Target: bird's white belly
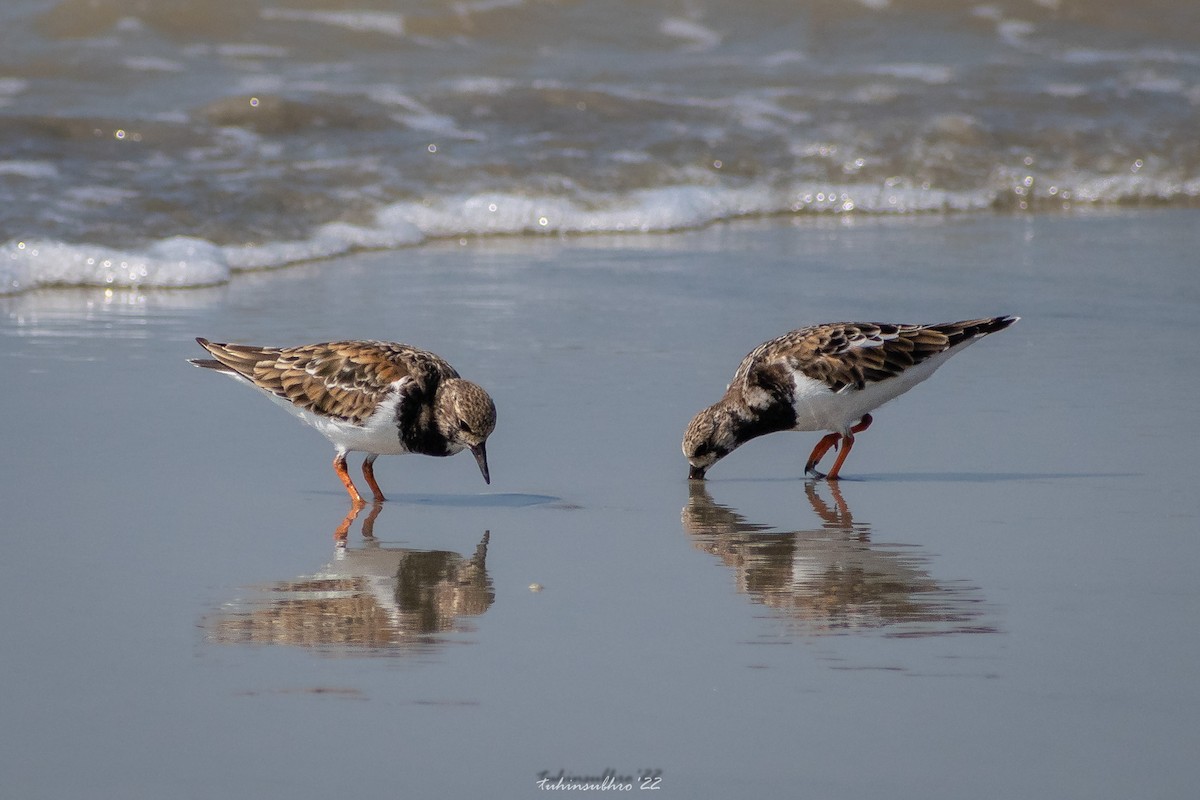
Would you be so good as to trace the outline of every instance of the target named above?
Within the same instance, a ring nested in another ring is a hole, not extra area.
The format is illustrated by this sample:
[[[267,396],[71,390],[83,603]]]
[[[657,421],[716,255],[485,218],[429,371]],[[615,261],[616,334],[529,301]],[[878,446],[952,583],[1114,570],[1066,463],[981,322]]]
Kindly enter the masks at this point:
[[[267,395],[276,403],[321,433],[341,451],[374,453],[380,455],[396,455],[408,452],[400,438],[396,420],[395,403],[385,401],[363,425],[356,425],[349,422],[316,414],[295,405],[286,399],[273,395]]]
[[[794,406],[797,417],[795,431],[831,431],[844,434],[866,414],[906,392],[929,377],[947,358],[967,343],[930,358],[918,365],[909,368],[892,378],[868,384],[861,390],[848,386],[837,392],[831,391],[824,383],[809,378],[797,371],[795,379],[796,390]]]

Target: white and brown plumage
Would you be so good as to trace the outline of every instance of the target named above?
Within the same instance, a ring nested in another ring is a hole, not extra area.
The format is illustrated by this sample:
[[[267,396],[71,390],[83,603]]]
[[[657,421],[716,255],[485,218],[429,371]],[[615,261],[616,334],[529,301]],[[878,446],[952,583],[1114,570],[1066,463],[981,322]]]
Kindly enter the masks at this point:
[[[854,443],[856,435],[872,423],[871,411],[902,394],[930,376],[949,357],[985,335],[1005,329],[1020,318],[1008,316],[929,325],[912,325],[877,323],[830,323],[797,329],[760,345],[743,359],[721,400],[695,416],[685,432],[682,449],[690,465],[689,479],[703,479],[707,470],[717,461],[752,438],[779,431],[832,431],[816,444],[806,464],[804,472],[835,480]],[[830,448],[841,450],[827,477],[815,471],[817,465]]]
[[[356,505],[364,502],[351,480],[346,465],[347,451],[366,452],[362,470],[377,502],[385,499],[374,477],[373,464],[378,455],[413,453],[444,457],[469,449],[475,457],[485,481],[490,484],[485,442],[495,427],[496,413],[492,399],[482,387],[463,379],[445,360],[430,352],[403,344],[374,341],[342,341],[283,348],[217,343],[200,338],[196,339],[214,358],[189,360],[197,366],[215,370],[251,385],[325,435],[337,449],[333,467]]]

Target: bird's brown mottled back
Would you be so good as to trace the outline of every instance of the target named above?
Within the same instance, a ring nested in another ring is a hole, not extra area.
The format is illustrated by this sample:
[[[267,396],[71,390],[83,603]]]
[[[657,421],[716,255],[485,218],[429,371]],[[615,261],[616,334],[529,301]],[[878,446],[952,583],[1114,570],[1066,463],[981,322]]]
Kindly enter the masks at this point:
[[[196,362],[201,366],[235,372],[261,388],[306,410],[359,424],[369,418],[398,380],[410,379],[404,390],[415,395],[433,396],[441,380],[460,377],[449,364],[433,353],[406,345],[386,342],[333,342],[290,348],[275,348],[210,342],[199,337],[198,342],[213,355],[215,362]]]
[[[896,376],[905,370],[964,341],[1002,329],[1012,323],[1010,318],[972,320],[934,325],[909,325],[878,323],[831,323],[797,329],[761,345],[742,362],[733,381],[746,391],[757,385],[768,388],[777,383],[779,368],[798,371],[825,384],[834,392],[849,386],[860,390],[868,384]]]

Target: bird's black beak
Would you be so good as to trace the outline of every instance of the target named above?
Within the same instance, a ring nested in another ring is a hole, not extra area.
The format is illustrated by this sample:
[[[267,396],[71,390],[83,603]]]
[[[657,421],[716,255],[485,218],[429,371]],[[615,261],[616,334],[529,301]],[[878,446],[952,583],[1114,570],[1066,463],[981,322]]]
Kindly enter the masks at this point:
[[[470,448],[478,464],[485,483],[490,485],[490,477],[485,446],[485,443],[481,443]]]
[[[688,475],[689,480],[705,480],[706,467],[691,466]]]

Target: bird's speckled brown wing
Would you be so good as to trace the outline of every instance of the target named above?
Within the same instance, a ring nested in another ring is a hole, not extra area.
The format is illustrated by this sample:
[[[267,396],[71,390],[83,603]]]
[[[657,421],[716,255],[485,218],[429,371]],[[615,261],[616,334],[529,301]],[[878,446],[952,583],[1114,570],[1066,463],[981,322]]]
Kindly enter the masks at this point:
[[[260,388],[311,412],[360,424],[372,415],[381,401],[402,381],[401,391],[408,395],[432,396],[441,380],[458,377],[457,372],[444,360],[432,353],[403,344],[368,341],[331,342],[290,348],[275,348],[210,342],[200,337],[198,341],[216,360],[195,360],[196,365],[239,374]]]
[[[960,343],[1006,328],[1015,321],[1015,317],[997,317],[931,325],[913,325],[878,323],[830,323],[795,330],[761,345],[744,360],[735,378],[748,386],[758,385],[769,387],[782,380],[785,371],[794,370],[823,383],[835,392],[848,387],[862,390],[867,384],[894,377],[909,368]]]

